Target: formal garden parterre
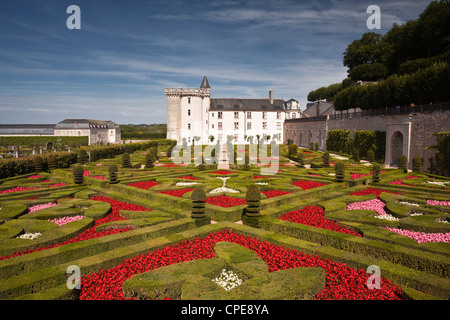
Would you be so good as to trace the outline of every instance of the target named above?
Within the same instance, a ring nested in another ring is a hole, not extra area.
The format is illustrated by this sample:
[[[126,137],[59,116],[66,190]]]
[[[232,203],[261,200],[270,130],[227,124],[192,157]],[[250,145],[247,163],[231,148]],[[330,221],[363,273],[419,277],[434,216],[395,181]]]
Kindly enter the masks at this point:
[[[37,173],[28,163],[7,166],[9,172],[18,171],[0,179],[0,299],[227,299],[314,299],[401,300],[448,299],[450,295],[449,266],[450,178],[418,172],[387,168],[374,172],[373,163],[356,161],[334,154],[323,164],[324,152],[310,149],[300,149],[305,158],[291,160],[288,146],[280,146],[278,167],[271,168],[275,174],[265,175],[260,169],[268,164],[262,159],[256,164],[231,164],[228,170],[220,169],[214,164],[174,164],[168,154],[173,146],[168,140],[126,145],[109,150],[98,146],[91,161],[68,155],[66,163],[49,169],[46,161]],[[69,289],[67,283],[69,266],[79,266],[81,273],[81,288]],[[373,277],[367,268],[374,265],[381,270],[380,287],[372,289],[367,285]]]

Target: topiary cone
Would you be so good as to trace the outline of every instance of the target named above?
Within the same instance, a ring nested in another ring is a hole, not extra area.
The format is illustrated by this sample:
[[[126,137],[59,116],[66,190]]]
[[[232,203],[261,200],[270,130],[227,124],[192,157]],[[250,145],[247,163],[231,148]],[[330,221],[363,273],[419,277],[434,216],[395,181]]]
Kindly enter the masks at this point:
[[[375,164],[373,167],[373,182],[376,183],[380,181],[381,180],[380,175],[380,166],[379,164]]]
[[[84,171],[83,167],[79,165],[78,165],[74,167],[73,172],[73,180],[75,184],[79,184],[83,183],[84,179],[84,174],[83,176]]]
[[[194,189],[191,195],[192,205],[191,213],[191,217],[197,219],[206,217],[206,212],[205,210],[206,202],[205,202],[207,198],[204,189],[199,186],[195,188]]]
[[[117,184],[119,182],[117,178],[117,172],[118,170],[117,165],[113,164],[111,164],[108,169],[109,175],[109,183],[112,184]]]
[[[255,217],[260,216],[260,209],[261,211],[260,202],[261,196],[260,191],[258,186],[254,184],[252,184],[247,188],[246,201],[247,206],[245,212],[246,215],[250,217]]]
[[[43,170],[43,159],[39,156],[35,156],[32,161],[34,166],[35,170],[36,173],[44,171]]]
[[[48,163],[48,171],[51,172],[53,170],[57,169],[56,160],[54,155],[50,154],[47,159]]]
[[[128,153],[124,153],[122,156],[122,167],[125,168],[131,168],[130,155]]]
[[[345,164],[341,161],[340,161],[336,163],[335,168],[335,173],[336,181],[339,182],[343,182],[345,178]]]

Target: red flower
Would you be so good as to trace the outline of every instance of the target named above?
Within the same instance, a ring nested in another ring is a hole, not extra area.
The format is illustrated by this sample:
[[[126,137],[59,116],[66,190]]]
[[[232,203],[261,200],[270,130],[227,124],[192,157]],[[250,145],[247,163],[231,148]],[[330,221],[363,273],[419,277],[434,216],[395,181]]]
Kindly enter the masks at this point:
[[[199,180],[199,179],[192,176],[181,176],[176,178],[181,179],[195,180]]]
[[[142,189],[147,190],[152,187],[157,185],[159,184],[155,181],[144,181],[142,182],[138,182],[127,184],[130,186],[136,187]]]
[[[316,296],[315,300],[324,300],[329,299],[340,300],[345,299],[350,300],[373,299],[382,300],[399,300],[402,294],[401,289],[382,276],[380,289],[374,290],[368,289],[366,284],[370,275],[363,269],[356,269],[334,261],[280,246],[251,237],[242,235],[229,230],[223,230],[215,233],[209,234],[202,238],[190,239],[128,259],[124,260],[113,268],[100,270],[99,272],[82,276],[81,285],[80,300],[102,300],[127,299],[124,295],[122,289],[124,281],[135,275],[162,267],[196,259],[209,259],[214,257],[214,245],[221,241],[228,241],[245,247],[257,253],[266,263],[270,272],[292,268],[307,267],[320,267],[326,271],[325,286]]]
[[[361,236],[360,234],[353,230],[342,226],[331,220],[326,219],[323,208],[319,206],[307,206],[303,208],[303,209],[285,213],[278,218],[281,220],[283,220],[325,229],[353,235]]]
[[[392,192],[380,189],[372,188],[366,188],[366,189],[358,191],[349,194],[352,195],[362,195],[375,194],[377,198],[379,197],[382,192],[392,193],[396,194],[400,194],[398,193]]]
[[[286,194],[290,194],[291,192],[279,190],[270,190],[266,191],[262,191],[260,192],[264,194],[269,198],[281,196]]]
[[[309,189],[318,187],[326,185],[326,183],[321,183],[313,181],[299,180],[292,183],[292,184],[301,188],[304,190],[308,190]]]
[[[159,193],[161,193],[177,197],[182,197],[184,193],[190,192],[194,190],[194,188],[188,188],[184,189],[178,189],[162,191],[159,191]]]
[[[232,172],[224,170],[218,170],[220,171],[211,172],[211,174],[217,174],[222,175],[233,174],[237,172]]]
[[[243,205],[246,203],[245,199],[228,197],[229,196],[218,195],[220,196],[216,196],[207,198],[206,203],[207,203],[218,206],[225,207],[232,207],[236,206]]]

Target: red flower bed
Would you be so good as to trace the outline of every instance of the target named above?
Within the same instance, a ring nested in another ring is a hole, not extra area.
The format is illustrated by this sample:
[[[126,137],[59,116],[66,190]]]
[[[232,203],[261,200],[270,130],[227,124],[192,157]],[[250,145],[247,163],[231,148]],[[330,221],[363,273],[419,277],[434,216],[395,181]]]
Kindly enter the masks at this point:
[[[292,268],[305,267],[322,267],[326,272],[326,276],[324,289],[316,295],[315,300],[330,300],[349,299],[360,300],[364,299],[379,300],[399,300],[402,294],[401,289],[382,276],[380,289],[374,290],[368,289],[366,284],[370,275],[363,269],[356,269],[334,261],[280,246],[251,237],[243,235],[227,230],[209,234],[202,238],[190,239],[128,259],[112,268],[99,271],[82,277],[80,299],[85,300],[102,300],[125,299],[122,289],[124,281],[135,275],[162,267],[196,259],[209,259],[214,257],[214,246],[217,242],[226,241],[241,245],[257,253],[267,264],[270,272]]]
[[[157,185],[159,184],[155,181],[144,181],[142,182],[137,182],[128,184],[128,186],[131,186],[146,190],[147,190],[152,187]]]
[[[181,179],[195,180],[199,180],[199,179],[192,176],[181,176],[176,178]]]
[[[323,208],[319,206],[307,206],[303,208],[303,209],[285,213],[278,218],[281,220],[283,220],[311,226],[324,229],[330,230],[353,235],[360,236],[360,234],[353,230],[339,225],[335,222],[331,220],[326,219]]]
[[[0,260],[22,255],[38,251],[40,251],[76,242],[105,236],[109,235],[124,232],[132,229],[128,227],[120,229],[110,229],[102,231],[96,231],[96,227],[107,222],[122,220],[127,220],[127,218],[120,216],[119,214],[119,210],[139,211],[152,211],[152,210],[141,206],[130,203],[120,202],[113,199],[108,198],[104,196],[98,196],[91,198],[91,200],[102,201],[107,202],[111,204],[112,212],[103,218],[95,221],[94,225],[82,232],[78,235],[66,241],[60,243],[38,248],[33,250],[24,250],[19,252],[15,252],[11,255],[0,257]]]
[[[188,188],[184,189],[177,189],[173,190],[159,191],[159,193],[161,193],[177,197],[182,197],[184,193],[190,192],[194,190],[194,188]]]
[[[208,203],[214,205],[229,208],[227,207],[232,207],[236,206],[243,205],[246,203],[245,199],[228,197],[229,196],[218,195],[220,196],[216,196],[207,198],[206,203]]]
[[[388,183],[398,185],[404,185],[413,186],[415,185],[411,185],[409,184],[403,183],[404,180],[416,178],[421,178],[417,176],[408,176],[408,177],[394,181]]]
[[[380,189],[372,188],[366,188],[366,189],[358,191],[349,194],[352,195],[362,195],[375,194],[377,198],[379,197],[382,192],[392,193],[396,194],[400,194],[398,193],[392,192]]]
[[[260,179],[267,178],[267,176],[254,176],[253,179]]]
[[[270,190],[266,191],[262,191],[260,192],[264,194],[269,198],[281,196],[286,194],[290,194],[292,192],[277,190]]]
[[[304,190],[306,190],[322,186],[326,185],[326,183],[321,183],[313,181],[299,180],[292,183],[292,184],[301,188]]]
[[[224,170],[218,170],[220,171],[211,172],[211,174],[217,174],[222,175],[233,174],[237,172],[232,172]]]
[[[17,187],[12,189],[2,190],[1,189],[0,194],[7,193],[18,192],[22,191],[35,190],[40,189],[42,188],[30,187]]]

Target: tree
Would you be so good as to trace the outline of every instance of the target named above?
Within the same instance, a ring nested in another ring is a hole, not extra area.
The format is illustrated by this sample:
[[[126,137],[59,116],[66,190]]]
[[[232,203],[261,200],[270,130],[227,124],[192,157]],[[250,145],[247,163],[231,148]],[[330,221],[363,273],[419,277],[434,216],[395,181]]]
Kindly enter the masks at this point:
[[[122,167],[125,168],[131,168],[130,155],[128,153],[124,153],[122,156]]]
[[[377,63],[381,61],[383,51],[380,47],[380,44],[382,37],[379,33],[370,32],[363,34],[361,39],[355,40],[349,45],[344,53],[343,64],[348,68],[349,75],[353,69],[359,66],[364,64],[368,64]]]
[[[43,170],[43,161],[42,157],[38,156],[35,156],[32,161],[34,166],[35,170],[36,173],[44,171]]]
[[[345,164],[341,161],[340,161],[335,164],[335,174],[336,182],[343,182],[345,178]]]
[[[406,156],[405,155],[401,155],[398,160],[399,162],[399,169],[403,169],[404,173],[408,172],[407,171],[408,165],[408,160]]]
[[[147,153],[145,161],[145,169],[152,169],[154,166],[154,154],[152,152],[148,152],[150,153]]]
[[[260,202],[261,196],[259,188],[256,184],[251,184],[247,189],[246,198],[246,202],[247,206],[245,212],[246,216],[251,217],[256,217],[260,216],[260,209],[261,211]]]
[[[194,189],[191,195],[192,205],[191,213],[191,217],[195,219],[205,218],[206,216],[205,205],[206,207],[206,198],[207,200],[206,194],[203,188],[199,186],[195,188]]]
[[[326,151],[323,155],[322,160],[323,158],[323,166],[325,167],[329,167],[330,165],[330,154],[327,152]]]
[[[78,165],[74,167],[73,172],[73,180],[75,184],[79,184],[83,183],[84,179],[84,170],[82,166],[80,165]]]
[[[112,184],[117,184],[119,182],[117,178],[117,175],[118,169],[116,164],[112,164],[108,167],[109,179],[109,183]]]
[[[374,183],[378,183],[381,180],[380,175],[380,165],[378,164],[374,164],[373,167],[373,181]]]
[[[416,172],[421,172],[422,162],[422,158],[418,156],[414,156],[412,162],[413,160],[413,171]]]
[[[85,149],[81,149],[79,152],[78,157],[78,162],[83,165],[88,161],[88,157],[87,152]]]

